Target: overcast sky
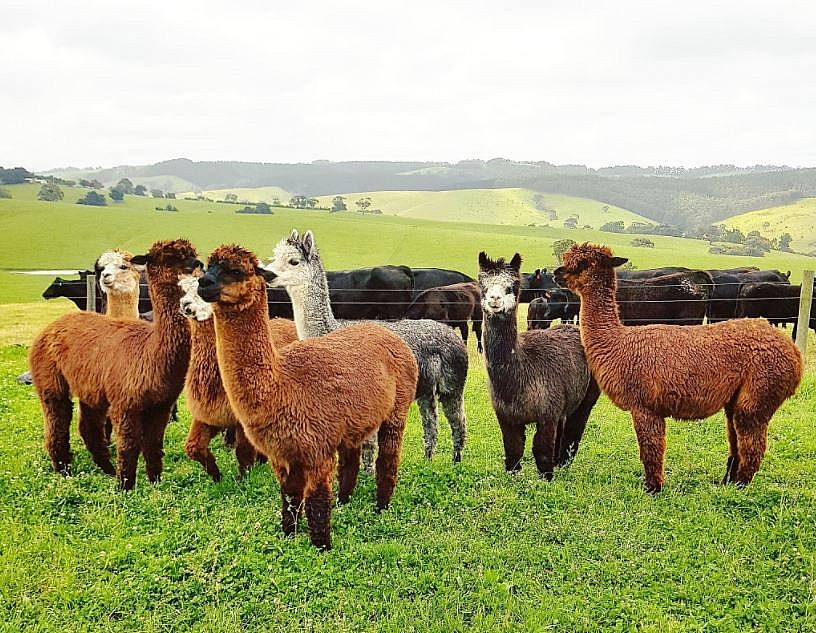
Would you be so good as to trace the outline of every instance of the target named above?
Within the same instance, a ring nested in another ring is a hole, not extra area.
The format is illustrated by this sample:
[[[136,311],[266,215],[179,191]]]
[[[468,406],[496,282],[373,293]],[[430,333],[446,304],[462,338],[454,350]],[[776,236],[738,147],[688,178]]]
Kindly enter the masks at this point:
[[[672,3],[611,0],[606,2],[390,0],[219,2],[176,0],[130,2],[50,0],[4,6],[0,28],[0,121],[0,165],[40,170],[60,166],[106,166],[150,163],[171,158],[289,162],[316,160],[445,160],[498,157],[600,166],[616,164],[681,165],[769,163],[816,167],[816,2],[687,0]]]

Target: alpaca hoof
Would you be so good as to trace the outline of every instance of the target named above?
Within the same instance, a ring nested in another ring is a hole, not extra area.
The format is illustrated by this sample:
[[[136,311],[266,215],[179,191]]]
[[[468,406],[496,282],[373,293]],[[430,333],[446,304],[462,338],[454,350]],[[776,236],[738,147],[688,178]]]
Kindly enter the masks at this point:
[[[217,483],[221,481],[223,475],[219,472],[212,472],[214,473],[210,473],[211,479],[212,477],[213,482]],[[244,475],[244,473],[240,472],[238,474],[238,479],[242,479]]]
[[[539,474],[540,478],[545,480],[549,482],[552,481],[553,477],[553,472],[551,471],[548,471],[544,472],[540,472]]]
[[[375,512],[376,514],[380,514],[384,511],[390,509],[390,504],[387,504],[383,505],[377,504],[375,508]]]
[[[331,540],[324,542],[312,542],[313,546],[317,549],[318,552],[323,553],[330,551],[332,549]]]
[[[456,463],[461,463],[462,459],[462,457],[461,453],[455,453],[453,456],[453,463],[458,464]]]
[[[645,492],[650,495],[654,496],[660,493],[662,489],[662,484],[658,484],[646,484],[644,487]]]
[[[348,503],[350,499],[350,495],[346,496],[339,497],[341,496],[339,496],[337,500],[337,507],[342,506]]]

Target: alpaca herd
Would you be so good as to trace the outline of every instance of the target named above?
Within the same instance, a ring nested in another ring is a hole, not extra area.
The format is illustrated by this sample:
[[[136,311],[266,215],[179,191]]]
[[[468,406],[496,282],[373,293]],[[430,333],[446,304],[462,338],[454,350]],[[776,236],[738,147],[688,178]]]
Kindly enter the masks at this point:
[[[462,461],[466,437],[464,392],[469,360],[466,345],[449,327],[427,319],[393,321],[338,321],[333,314],[326,274],[313,234],[293,232],[276,245],[271,262],[263,267],[254,253],[232,243],[215,248],[204,265],[187,240],[157,241],[144,256],[112,249],[98,258],[96,266],[107,307],[106,315],[82,312],[64,315],[47,326],[34,340],[28,357],[32,378],[43,410],[45,446],[55,471],[68,475],[72,459],[69,442],[74,397],[79,401],[78,431],[94,462],[126,491],[135,486],[138,455],[143,454],[148,479],[155,483],[161,476],[165,428],[182,389],[191,420],[184,451],[216,482],[222,477],[209,443],[221,431],[234,432],[238,477],[260,460],[266,461],[280,483],[282,531],[291,536],[304,512],[313,546],[331,548],[332,483],[337,470],[339,504],[347,503],[355,488],[361,464],[376,477],[376,511],[387,509],[395,489],[408,410],[416,399],[422,421],[426,459],[433,458],[438,434],[437,401],[451,426],[454,463]],[[804,364],[797,348],[763,319],[744,319],[700,326],[624,326],[617,311],[615,268],[626,261],[604,247],[585,244],[570,247],[555,274],[556,281],[581,297],[580,326],[564,325],[518,333],[517,311],[523,284],[519,253],[507,261],[478,254],[478,282],[469,282],[480,309],[489,392],[504,446],[504,468],[511,473],[520,470],[527,425],[536,425],[531,449],[540,476],[548,480],[575,457],[590,414],[602,390],[613,403],[632,415],[648,492],[658,493],[664,484],[665,418],[700,419],[725,409],[729,447],[724,483],[749,484],[766,450],[768,422],[781,404],[797,390]],[[268,317],[267,288],[283,287],[291,299],[295,321]],[[152,324],[138,319],[139,277],[145,270],[154,316]],[[112,465],[107,419],[114,429],[117,466]]]

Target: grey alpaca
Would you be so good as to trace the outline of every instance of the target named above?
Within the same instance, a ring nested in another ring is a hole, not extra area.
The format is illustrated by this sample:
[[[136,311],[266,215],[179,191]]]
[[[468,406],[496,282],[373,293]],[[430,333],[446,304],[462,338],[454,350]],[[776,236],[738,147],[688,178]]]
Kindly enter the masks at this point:
[[[376,321],[402,338],[414,353],[419,369],[416,395],[423,426],[425,456],[430,459],[435,451],[438,435],[437,397],[451,426],[454,462],[461,461],[466,435],[466,420],[463,401],[463,394],[468,366],[467,350],[461,339],[448,326],[429,320],[402,320],[395,322]],[[277,276],[270,284],[285,287],[291,299],[299,339],[320,336],[360,321],[335,320],[331,307],[325,271],[311,231],[307,231],[301,238],[294,229],[289,237],[282,240],[275,248],[273,258],[265,268]],[[362,461],[366,471],[372,472],[376,435],[363,446]]]
[[[489,380],[491,398],[503,437],[505,457],[505,469],[510,472],[519,470],[525,444],[525,428],[527,424],[536,424],[532,450],[539,473],[548,480],[552,478],[555,465],[566,465],[575,456],[589,415],[600,394],[600,390],[588,367],[578,328],[568,325],[517,334],[517,309],[521,284],[521,257],[517,253],[507,265],[503,259],[490,260],[483,251],[479,256],[480,269],[478,279],[482,296],[484,353]]]

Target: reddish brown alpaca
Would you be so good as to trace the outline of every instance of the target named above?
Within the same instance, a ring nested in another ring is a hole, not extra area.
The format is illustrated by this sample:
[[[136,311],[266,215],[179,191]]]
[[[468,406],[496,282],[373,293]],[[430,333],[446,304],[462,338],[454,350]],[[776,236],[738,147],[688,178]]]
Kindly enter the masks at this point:
[[[407,412],[416,392],[417,366],[411,350],[399,337],[375,324],[359,324],[323,336],[299,341],[279,350],[268,334],[265,278],[269,273],[259,268],[256,255],[236,245],[224,245],[211,254],[207,272],[199,281],[199,294],[214,305],[217,356],[221,374],[229,400],[251,442],[266,456],[280,483],[282,499],[282,525],[284,533],[293,534],[303,501],[313,545],[330,549],[331,489],[335,456],[339,451],[339,502],[347,501],[356,483],[362,442],[376,431],[380,448],[376,464],[377,510],[388,507],[395,485]]]
[[[156,242],[146,256],[133,257],[134,264],[146,263],[149,289],[154,308],[155,323],[111,319],[98,314],[83,312],[64,315],[45,328],[34,341],[29,356],[33,382],[41,401],[45,422],[45,445],[56,471],[66,474],[72,458],[69,446],[69,434],[72,411],[71,394],[79,399],[79,431],[95,462],[107,474],[115,475],[103,429],[106,413],[110,416],[116,434],[119,484],[124,489],[131,489],[135,484],[138,454],[143,452],[149,481],[158,481],[162,470],[163,439],[172,406],[182,389],[190,351],[190,335],[187,320],[178,309],[181,292],[177,282],[179,273],[190,273],[195,264],[195,249],[185,240]]]
[[[235,450],[240,477],[255,463],[258,454],[246,436],[228,401],[219,372],[216,353],[216,340],[212,314],[212,305],[203,301],[197,294],[198,281],[196,277],[184,276],[179,283],[185,294],[181,299],[181,311],[190,318],[192,348],[184,388],[186,405],[192,416],[192,421],[185,445],[185,451],[189,458],[199,462],[215,481],[221,480],[221,474],[209,445],[214,436],[225,429],[235,429]],[[276,347],[282,347],[298,339],[295,324],[291,321],[283,319],[273,319],[268,322],[270,335]]]
[[[616,282],[614,268],[626,262],[624,258],[614,257],[608,247],[585,244],[573,246],[564,254],[562,266],[555,271],[555,280],[581,296],[580,329],[589,365],[601,388],[619,408],[631,412],[645,471],[645,487],[648,492],[659,492],[664,483],[665,417],[703,419],[724,408],[727,420],[729,455],[723,483],[749,484],[758,469],[766,448],[768,422],[780,405],[796,391],[804,369],[801,355],[790,339],[762,319],[743,319],[696,326],[648,325],[624,327],[620,322],[615,300]]]

